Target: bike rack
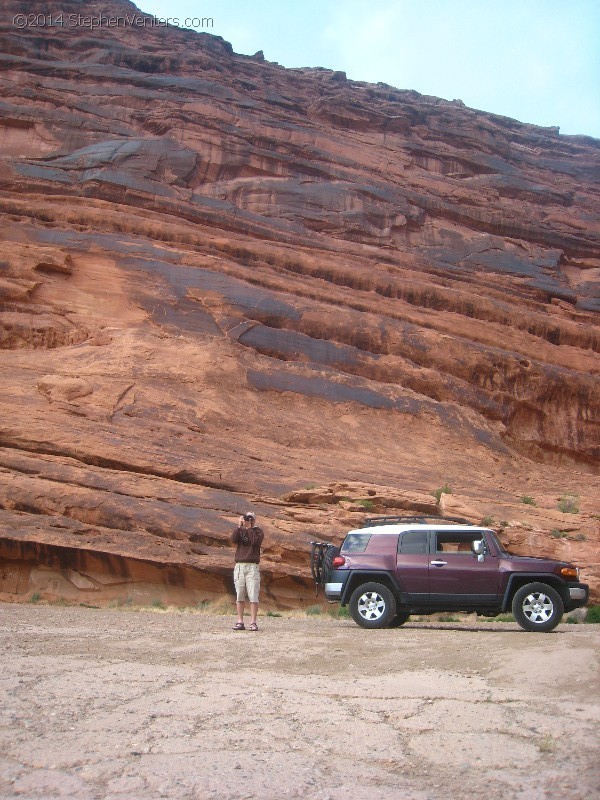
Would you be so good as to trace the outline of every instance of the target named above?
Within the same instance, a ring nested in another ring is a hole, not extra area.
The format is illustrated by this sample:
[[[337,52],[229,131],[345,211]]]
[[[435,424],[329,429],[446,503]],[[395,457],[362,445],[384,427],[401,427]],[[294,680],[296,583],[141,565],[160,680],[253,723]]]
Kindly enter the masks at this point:
[[[327,581],[328,576],[331,569],[331,563],[333,556],[339,554],[339,548],[330,542],[311,542],[311,550],[310,563],[312,576],[315,582],[317,596],[319,585],[323,586]]]

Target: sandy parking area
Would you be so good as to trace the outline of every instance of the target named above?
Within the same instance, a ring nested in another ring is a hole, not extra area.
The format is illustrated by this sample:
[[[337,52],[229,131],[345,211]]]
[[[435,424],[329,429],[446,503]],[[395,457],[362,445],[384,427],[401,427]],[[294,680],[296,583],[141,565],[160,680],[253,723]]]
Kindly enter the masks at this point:
[[[197,800],[236,798],[341,800],[405,798],[409,800],[593,798],[600,795],[600,625],[561,625],[553,634],[528,634],[509,623],[410,623],[401,629],[376,632],[362,630],[349,620],[328,618],[262,618],[259,633],[231,631],[232,617],[5,604],[0,605],[2,707],[0,721],[0,798],[103,798],[107,799],[186,798]]]

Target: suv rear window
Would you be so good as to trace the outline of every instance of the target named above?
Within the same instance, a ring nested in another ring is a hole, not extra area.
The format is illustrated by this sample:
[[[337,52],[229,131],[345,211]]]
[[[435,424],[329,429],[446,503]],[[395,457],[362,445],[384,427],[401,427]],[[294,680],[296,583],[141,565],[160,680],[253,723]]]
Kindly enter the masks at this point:
[[[360,553],[365,552],[369,541],[371,537],[371,534],[363,533],[349,533],[346,537],[341,548],[341,552]]]

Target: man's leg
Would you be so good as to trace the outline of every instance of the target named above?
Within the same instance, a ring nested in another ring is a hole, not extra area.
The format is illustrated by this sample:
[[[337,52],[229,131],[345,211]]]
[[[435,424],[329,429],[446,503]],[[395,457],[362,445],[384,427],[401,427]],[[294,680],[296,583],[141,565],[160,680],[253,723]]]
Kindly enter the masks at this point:
[[[256,624],[257,620],[257,615],[259,602],[250,602],[250,608],[251,624]]]
[[[236,601],[237,615],[237,623],[243,623],[244,614],[245,606],[245,601]],[[252,604],[251,605],[251,611],[252,609]]]
[[[248,585],[247,583],[248,596],[250,607],[251,625],[256,626],[259,601],[260,581],[260,572],[258,564],[252,564],[248,571]]]
[[[243,569],[241,564],[236,564],[234,571],[234,579],[236,594],[237,624],[243,624],[245,605],[246,590],[245,587],[245,577],[243,573]]]

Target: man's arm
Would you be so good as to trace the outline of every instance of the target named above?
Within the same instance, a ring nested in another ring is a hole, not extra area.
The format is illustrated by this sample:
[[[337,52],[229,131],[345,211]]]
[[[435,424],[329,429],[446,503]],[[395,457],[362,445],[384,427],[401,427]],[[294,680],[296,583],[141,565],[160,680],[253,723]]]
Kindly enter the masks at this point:
[[[257,527],[257,528],[253,529],[252,532],[253,539],[253,543],[261,546],[264,538],[264,533],[262,529]]]
[[[243,529],[243,517],[240,517],[237,528],[234,531],[231,537],[231,542],[238,545],[241,541],[241,533]]]

